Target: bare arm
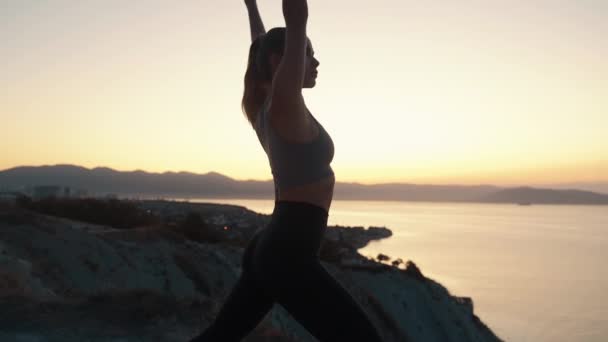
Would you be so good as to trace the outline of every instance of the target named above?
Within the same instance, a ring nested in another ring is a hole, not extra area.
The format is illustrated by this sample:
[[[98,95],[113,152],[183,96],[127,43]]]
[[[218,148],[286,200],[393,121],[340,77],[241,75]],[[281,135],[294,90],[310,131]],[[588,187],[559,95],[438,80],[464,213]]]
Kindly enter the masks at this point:
[[[265,28],[258,9],[256,0],[245,0],[245,4],[247,8],[248,12],[250,26],[251,38],[252,42],[259,36],[265,34],[266,32]]]
[[[273,80],[272,89],[273,98],[272,107],[280,112],[287,113],[291,112],[294,113],[305,108],[302,92],[304,77],[306,57],[307,37],[306,31],[308,16],[308,6],[306,0],[283,0],[283,12],[286,24],[286,36],[285,49],[280,63],[277,69]]]

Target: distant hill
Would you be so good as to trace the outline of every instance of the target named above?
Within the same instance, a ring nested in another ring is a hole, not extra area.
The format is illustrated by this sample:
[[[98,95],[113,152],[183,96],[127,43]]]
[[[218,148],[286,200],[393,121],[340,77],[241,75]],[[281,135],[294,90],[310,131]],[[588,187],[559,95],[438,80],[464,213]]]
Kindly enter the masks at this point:
[[[119,196],[195,198],[233,198],[274,199],[274,186],[272,180],[264,181],[238,181],[215,172],[204,174],[197,174],[186,172],[151,173],[140,170],[124,172],[102,167],[91,169],[73,165],[54,165],[56,166],[20,167],[0,171],[0,189],[5,188],[13,189],[33,185],[58,185],[87,190],[91,194],[101,196],[111,194]],[[402,183],[395,183],[368,185],[353,183],[337,182],[334,191],[334,200],[380,200],[403,201],[459,202],[541,204],[608,204],[608,195],[573,189],[558,190],[554,189],[542,189],[529,187],[506,188],[489,185],[468,186],[456,185],[422,185]]]
[[[520,188],[505,189],[488,195],[482,198],[483,202],[504,203],[516,203],[525,204],[529,203],[544,204],[578,204],[583,203],[604,204],[608,204],[608,196],[606,195],[580,190],[565,190],[543,189],[539,189],[528,187],[518,187]]]
[[[608,194],[608,181],[598,181],[594,182],[583,182],[565,183],[549,184],[542,186],[543,188],[558,189],[575,189],[594,192],[604,194]]]

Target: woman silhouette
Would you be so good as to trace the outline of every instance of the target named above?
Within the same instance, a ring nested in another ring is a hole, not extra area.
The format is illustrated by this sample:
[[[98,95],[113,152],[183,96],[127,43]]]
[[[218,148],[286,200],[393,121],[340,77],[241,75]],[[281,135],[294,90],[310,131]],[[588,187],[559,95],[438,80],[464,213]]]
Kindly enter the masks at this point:
[[[240,341],[252,331],[271,309],[275,302],[281,305],[304,327],[322,342],[349,341],[381,342],[379,334],[364,311],[342,285],[328,273],[319,261],[319,250],[326,228],[335,180],[334,173],[330,165],[334,154],[334,147],[330,136],[306,108],[301,89],[314,87],[319,64],[306,33],[308,10],[307,0],[283,0],[283,12],[287,28],[274,28],[266,33],[255,0],[245,0],[249,15],[252,43],[250,48],[242,107],[269,159],[275,187],[275,203],[270,223],[255,233],[245,250],[242,261],[242,273],[215,320],[205,331],[190,342],[223,342]]]

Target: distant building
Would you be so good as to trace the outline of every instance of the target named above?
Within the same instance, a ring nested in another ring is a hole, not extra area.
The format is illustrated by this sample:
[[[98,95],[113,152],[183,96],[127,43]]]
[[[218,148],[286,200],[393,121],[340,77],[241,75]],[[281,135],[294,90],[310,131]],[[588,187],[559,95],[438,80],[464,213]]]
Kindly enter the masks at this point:
[[[17,192],[4,191],[0,191],[0,207],[5,206],[14,206],[16,203],[17,199],[21,194]]]
[[[17,198],[18,194],[14,192],[8,192],[0,191],[0,200],[9,200]]]
[[[53,197],[58,198],[81,198],[87,196],[87,191],[83,189],[77,189],[65,186],[51,185],[37,185],[27,187],[25,193],[34,199],[40,199]]]
[[[64,193],[63,187],[59,186],[35,186],[32,190],[32,191],[31,195],[33,199],[39,199],[53,197],[65,197],[61,195]]]

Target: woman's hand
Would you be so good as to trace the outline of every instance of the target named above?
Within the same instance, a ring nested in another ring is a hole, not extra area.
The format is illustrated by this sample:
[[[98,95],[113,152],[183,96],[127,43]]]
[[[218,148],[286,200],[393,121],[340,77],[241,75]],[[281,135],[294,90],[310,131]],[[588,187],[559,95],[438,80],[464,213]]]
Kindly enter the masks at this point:
[[[308,9],[307,0],[283,0],[283,12],[287,28],[292,27],[305,26],[308,18]]]
[[[245,4],[247,8],[250,26],[251,38],[252,43],[258,37],[266,33],[266,31],[258,9],[256,0],[244,0]]]

